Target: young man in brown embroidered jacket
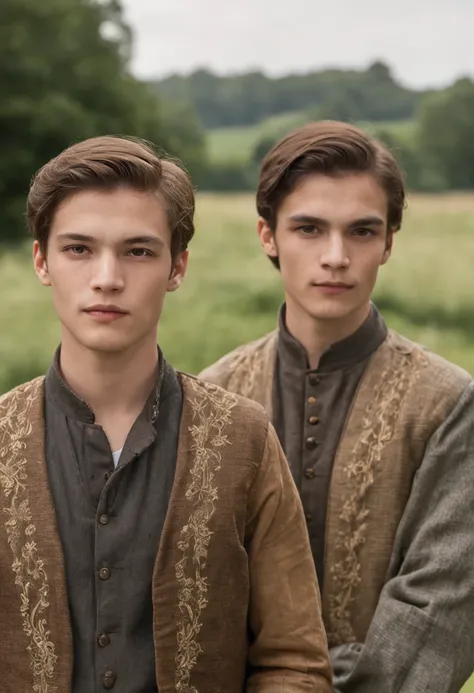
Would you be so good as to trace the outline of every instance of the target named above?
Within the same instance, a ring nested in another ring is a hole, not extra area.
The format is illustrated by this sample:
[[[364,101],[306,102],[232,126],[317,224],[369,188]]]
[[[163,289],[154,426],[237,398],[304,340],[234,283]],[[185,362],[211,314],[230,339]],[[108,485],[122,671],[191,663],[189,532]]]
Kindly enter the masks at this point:
[[[41,284],[49,286],[61,325],[61,344],[48,375],[21,386],[0,398],[0,644],[0,689],[6,693],[90,693],[106,689],[130,693],[243,693],[329,693],[331,675],[316,578],[300,500],[275,433],[261,406],[174,371],[156,347],[156,332],[165,294],[178,288],[187,268],[187,245],[193,235],[194,191],[186,174],[173,163],[161,160],[144,143],[106,136],[74,145],[44,166],[36,176],[29,193],[27,215],[34,238],[34,265]]]
[[[474,383],[467,373],[388,329],[370,299],[379,268],[389,259],[394,233],[400,228],[405,198],[402,176],[391,154],[355,127],[335,122],[320,122],[295,131],[274,147],[263,162],[257,197],[259,235],[264,251],[281,271],[286,299],[280,313],[278,330],[227,355],[200,376],[263,404],[275,425],[301,495],[322,594],[324,618],[330,646],[336,688],[345,693],[457,693],[474,668],[474,522]]]

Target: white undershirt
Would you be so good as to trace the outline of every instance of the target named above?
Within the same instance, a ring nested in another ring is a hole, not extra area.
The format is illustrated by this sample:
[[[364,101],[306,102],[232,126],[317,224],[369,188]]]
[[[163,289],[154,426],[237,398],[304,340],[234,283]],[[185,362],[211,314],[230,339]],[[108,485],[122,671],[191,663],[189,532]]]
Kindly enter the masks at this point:
[[[123,448],[111,454],[113,455],[114,466],[117,467]]]

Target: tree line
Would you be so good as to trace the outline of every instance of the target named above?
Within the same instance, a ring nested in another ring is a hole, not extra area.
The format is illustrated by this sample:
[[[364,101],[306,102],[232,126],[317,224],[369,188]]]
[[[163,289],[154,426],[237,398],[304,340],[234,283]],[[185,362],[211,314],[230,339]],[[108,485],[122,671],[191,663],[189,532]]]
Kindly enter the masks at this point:
[[[19,243],[25,239],[24,207],[31,176],[44,163],[74,141],[101,134],[124,134],[146,138],[171,156],[181,158],[199,189],[243,190],[255,187],[260,160],[281,132],[264,133],[247,162],[213,162],[208,155],[207,134],[209,127],[256,123],[269,116],[290,111],[301,112],[306,119],[332,118],[353,122],[370,121],[372,128],[395,152],[406,171],[410,188],[429,190],[474,188],[474,81],[464,77],[446,90],[427,92],[412,91],[397,83],[387,66],[379,62],[362,71],[328,70],[273,79],[258,72],[221,78],[205,70],[146,83],[133,77],[129,68],[133,36],[124,20],[120,0],[49,0],[39,3],[34,0],[1,0],[0,13],[0,243]],[[390,129],[388,121],[414,119],[413,136],[401,138]]]
[[[311,110],[315,118],[361,121],[382,121],[408,119],[412,117],[424,93],[406,88],[396,82],[388,66],[379,60],[365,70],[347,70],[333,69],[307,73],[303,75],[295,74],[279,78],[271,78],[260,72],[228,76],[219,76],[208,70],[200,69],[186,76],[174,75],[153,83],[157,93],[175,100],[192,103],[205,128],[255,124],[274,115],[284,112]]]
[[[412,122],[402,129],[396,127],[396,121],[386,124],[382,121],[373,121],[362,125],[372,134],[383,142],[393,152],[404,172],[408,188],[413,191],[424,192],[441,192],[451,190],[474,190],[474,81],[468,78],[461,78],[445,89],[426,93],[420,100],[412,118]],[[249,188],[254,186],[259,165],[266,153],[286,131],[270,135],[263,135],[254,148],[249,166],[242,167],[236,166],[233,171],[236,177]],[[341,120],[358,124],[357,119],[340,117]],[[314,112],[309,110],[307,120],[314,119]]]

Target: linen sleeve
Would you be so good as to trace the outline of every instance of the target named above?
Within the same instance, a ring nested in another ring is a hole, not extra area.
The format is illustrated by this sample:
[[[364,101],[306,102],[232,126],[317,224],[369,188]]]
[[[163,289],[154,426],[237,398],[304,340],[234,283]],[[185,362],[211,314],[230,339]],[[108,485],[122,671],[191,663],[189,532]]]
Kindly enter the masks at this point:
[[[384,587],[364,644],[342,645],[331,652],[334,671],[334,687],[340,693],[449,693],[458,693],[474,669],[474,383],[466,387],[452,411],[429,440],[422,462],[415,476],[411,494],[398,530],[392,557],[391,576]]]
[[[247,548],[250,572],[250,592],[249,625],[251,641],[249,652],[249,675],[246,689],[248,693],[328,693],[332,690],[331,681],[332,677],[325,633],[322,620],[320,595],[301,502],[281,447],[273,428],[270,424],[262,460],[250,493],[247,514]]]

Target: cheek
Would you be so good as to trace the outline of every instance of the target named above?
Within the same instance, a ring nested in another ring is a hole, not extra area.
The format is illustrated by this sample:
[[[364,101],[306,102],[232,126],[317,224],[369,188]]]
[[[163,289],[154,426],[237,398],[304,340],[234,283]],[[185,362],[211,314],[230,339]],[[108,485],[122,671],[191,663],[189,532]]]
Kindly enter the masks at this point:
[[[79,288],[83,282],[81,273],[78,271],[72,271],[70,267],[63,267],[53,262],[48,268],[50,283],[53,296],[61,297],[61,299],[72,301]]]
[[[289,272],[295,273],[299,272],[301,268],[311,263],[311,259],[314,255],[314,246],[297,236],[292,234],[283,237],[278,247],[278,252],[281,265],[286,267]]]
[[[145,311],[148,307],[151,311],[156,304],[161,304],[166,293],[169,281],[169,274],[155,267],[150,271],[142,270],[139,274],[129,281],[126,290],[136,297],[136,300],[142,304]]]
[[[383,261],[383,250],[378,248],[371,251],[372,252],[361,253],[358,264],[358,265],[362,280],[365,276],[367,283],[372,283],[377,276],[378,272]]]

